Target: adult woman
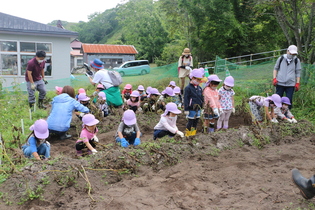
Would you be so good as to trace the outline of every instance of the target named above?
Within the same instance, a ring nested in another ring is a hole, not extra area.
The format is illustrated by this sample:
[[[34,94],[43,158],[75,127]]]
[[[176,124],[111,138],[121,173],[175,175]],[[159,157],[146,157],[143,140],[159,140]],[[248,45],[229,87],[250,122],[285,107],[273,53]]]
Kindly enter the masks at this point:
[[[182,96],[183,94],[183,90],[185,86],[185,78],[189,76],[190,72],[193,67],[193,59],[191,55],[190,50],[189,48],[185,48],[182,54],[179,58],[178,63],[178,76],[180,79],[180,86]]]
[[[61,94],[53,98],[51,112],[47,120],[48,126],[50,133],[53,133],[59,135],[61,139],[71,138],[71,135],[67,135],[66,133],[69,129],[72,118],[72,114],[73,110],[77,110],[84,113],[88,113],[89,109],[76,100],[75,99],[75,93],[74,89],[70,86],[64,86]]]
[[[92,68],[96,71],[94,78],[89,77],[90,82],[92,85],[99,84],[103,84],[105,88],[106,89],[102,91],[106,94],[107,103],[110,107],[112,105],[116,107],[121,106],[123,103],[120,92],[119,87],[117,87],[113,86],[112,82],[108,73],[108,70],[105,70],[103,64],[104,64],[101,60],[97,59],[93,59],[95,60],[90,64]]]

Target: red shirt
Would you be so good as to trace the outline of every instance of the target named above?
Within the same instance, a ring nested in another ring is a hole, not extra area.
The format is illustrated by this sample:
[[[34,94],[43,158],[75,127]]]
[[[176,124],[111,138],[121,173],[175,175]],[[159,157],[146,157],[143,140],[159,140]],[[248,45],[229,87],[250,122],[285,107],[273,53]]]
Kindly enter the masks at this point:
[[[36,61],[36,57],[32,58],[34,59],[29,60],[27,66],[25,75],[25,79],[28,83],[29,81],[29,80],[28,76],[27,71],[32,71],[32,75],[34,83],[36,81],[38,81],[42,79],[41,74],[41,73],[45,66],[45,61],[41,63],[38,63],[37,59]]]

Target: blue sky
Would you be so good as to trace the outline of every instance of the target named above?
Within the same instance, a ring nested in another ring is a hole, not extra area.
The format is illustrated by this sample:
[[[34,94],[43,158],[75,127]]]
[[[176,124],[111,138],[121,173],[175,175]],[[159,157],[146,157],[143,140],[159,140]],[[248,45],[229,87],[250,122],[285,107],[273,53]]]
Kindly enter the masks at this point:
[[[116,7],[120,3],[124,3],[129,0],[88,0],[84,1],[78,0],[56,0],[52,1],[18,0],[7,0],[9,1],[2,2],[0,8],[0,12],[19,17],[27,19],[46,24],[54,20],[61,20],[71,22],[88,21],[88,16],[96,12],[103,12],[108,9]]]

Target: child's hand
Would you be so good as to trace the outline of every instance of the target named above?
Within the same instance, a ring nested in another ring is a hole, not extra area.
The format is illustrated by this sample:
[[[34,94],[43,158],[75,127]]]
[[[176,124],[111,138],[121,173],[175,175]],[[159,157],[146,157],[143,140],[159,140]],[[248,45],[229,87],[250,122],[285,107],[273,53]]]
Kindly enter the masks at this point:
[[[92,139],[96,142],[99,142],[99,140],[97,136],[95,134]]]
[[[184,113],[187,117],[189,115],[189,111],[184,111]]]
[[[232,108],[232,113],[235,114],[235,108]]]
[[[184,133],[180,131],[177,131],[176,134],[177,134],[182,138],[184,138]]]
[[[124,137],[123,139],[122,137],[121,142],[121,146],[126,148],[127,146],[128,148],[129,144]]]
[[[94,149],[90,151],[93,153],[91,154],[96,154],[98,152],[96,151],[98,150]]]
[[[140,144],[141,143],[140,138],[136,138],[134,142],[134,146],[136,146]]]
[[[291,119],[292,123],[297,123],[297,120],[294,118]]]

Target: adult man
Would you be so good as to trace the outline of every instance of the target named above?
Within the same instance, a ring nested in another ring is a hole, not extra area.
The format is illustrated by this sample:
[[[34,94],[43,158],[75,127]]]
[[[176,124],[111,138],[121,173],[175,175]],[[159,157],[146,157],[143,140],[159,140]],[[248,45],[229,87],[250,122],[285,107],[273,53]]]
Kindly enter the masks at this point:
[[[49,83],[44,79],[44,74],[45,62],[44,60],[47,54],[43,51],[38,51],[37,53],[36,51],[36,56],[28,62],[25,75],[25,79],[27,83],[28,99],[30,108],[33,110],[35,101],[35,90],[39,90],[38,108],[44,109],[46,108],[43,104],[43,99],[45,98],[46,94],[45,84]]]
[[[89,64],[96,72],[94,76],[94,78],[89,77],[90,82],[92,85],[99,84],[103,84],[105,88],[106,89],[101,91],[106,94],[106,99],[107,103],[109,106],[114,105],[112,106],[118,107],[122,105],[123,103],[120,92],[119,87],[117,87],[113,86],[112,81],[108,73],[108,70],[105,70],[103,64],[104,64],[101,60],[97,59],[93,59],[95,60]]]
[[[286,96],[290,99],[291,105],[289,106],[290,110],[292,108],[293,96],[294,91],[298,91],[300,87],[300,80],[301,64],[299,59],[296,55],[298,54],[296,45],[290,45],[287,50],[287,54],[285,54],[278,58],[274,68],[273,75],[273,85],[276,86],[276,92],[281,98],[285,92]]]
[[[191,55],[190,50],[189,48],[185,48],[182,54],[179,58],[178,63],[178,76],[180,80],[180,84],[181,94],[183,94],[183,90],[185,86],[185,78],[189,76],[190,72],[193,67],[193,59]]]

